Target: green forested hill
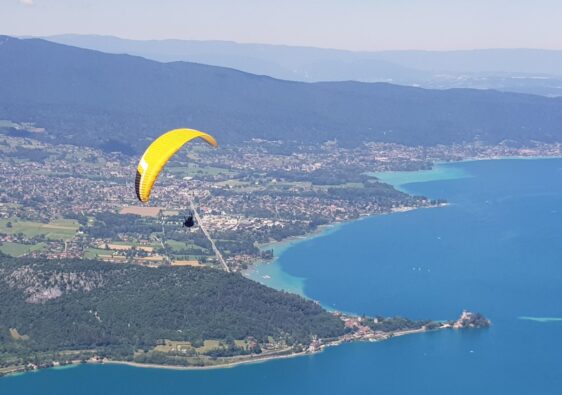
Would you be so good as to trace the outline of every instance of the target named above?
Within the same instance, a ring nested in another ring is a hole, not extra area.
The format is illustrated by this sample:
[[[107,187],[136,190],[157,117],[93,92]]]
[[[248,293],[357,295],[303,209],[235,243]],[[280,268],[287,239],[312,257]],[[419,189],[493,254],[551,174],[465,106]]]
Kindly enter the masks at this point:
[[[0,362],[13,355],[31,355],[36,352],[71,350],[102,349],[111,355],[132,355],[134,350],[152,348],[164,339],[200,343],[204,340],[215,339],[231,342],[235,340],[253,338],[262,344],[272,339],[283,340],[290,344],[309,342],[312,336],[327,337],[341,335],[344,330],[341,320],[328,313],[315,303],[295,295],[279,292],[249,280],[238,274],[229,274],[216,270],[184,267],[178,268],[149,268],[137,266],[108,264],[95,261],[56,261],[22,260],[0,257]]]

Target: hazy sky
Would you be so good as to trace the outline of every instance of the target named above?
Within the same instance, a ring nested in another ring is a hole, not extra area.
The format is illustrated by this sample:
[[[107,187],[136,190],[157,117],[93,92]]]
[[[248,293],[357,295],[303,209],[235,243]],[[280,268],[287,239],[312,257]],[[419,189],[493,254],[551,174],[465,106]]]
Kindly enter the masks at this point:
[[[235,0],[0,0],[0,34],[17,35],[48,35],[68,33],[111,35],[139,39],[162,39],[167,38],[229,40],[233,41],[315,46],[359,50],[402,49],[457,49],[515,47],[562,49],[562,0]]]

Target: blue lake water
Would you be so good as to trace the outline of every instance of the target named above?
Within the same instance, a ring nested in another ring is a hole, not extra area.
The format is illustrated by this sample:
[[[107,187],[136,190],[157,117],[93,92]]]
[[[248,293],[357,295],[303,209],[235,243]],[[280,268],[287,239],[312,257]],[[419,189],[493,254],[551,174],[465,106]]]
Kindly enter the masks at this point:
[[[439,175],[423,173],[417,179],[412,175],[386,174],[381,177],[409,192],[449,200],[450,206],[375,217],[340,226],[335,232],[292,245],[268,269],[272,274],[282,273],[283,279],[324,305],[351,312],[439,319],[456,318],[464,308],[485,313],[493,322],[492,328],[485,330],[443,331],[407,336],[380,343],[348,344],[311,356],[217,370],[195,371],[176,371],[115,366],[84,366],[63,370],[51,370],[0,379],[0,394],[221,394],[348,394],[354,391],[385,394],[505,394],[561,394],[562,387],[562,159],[557,159],[482,161],[439,165]],[[272,279],[257,278],[267,284]],[[274,286],[283,287],[278,278]]]

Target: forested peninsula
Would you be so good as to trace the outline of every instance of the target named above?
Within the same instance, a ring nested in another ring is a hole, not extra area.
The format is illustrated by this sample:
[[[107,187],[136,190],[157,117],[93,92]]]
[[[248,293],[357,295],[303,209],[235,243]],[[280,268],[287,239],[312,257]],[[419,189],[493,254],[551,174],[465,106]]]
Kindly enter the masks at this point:
[[[0,375],[46,367],[83,362],[115,362],[169,365],[181,367],[208,367],[302,354],[347,341],[386,339],[395,335],[447,327],[452,327],[454,323],[440,323],[429,321],[414,321],[402,318],[360,317],[325,311],[319,304],[296,295],[272,289],[236,274],[208,268],[166,267],[153,268],[127,264],[117,265],[91,260],[57,260],[21,259],[0,256]]]

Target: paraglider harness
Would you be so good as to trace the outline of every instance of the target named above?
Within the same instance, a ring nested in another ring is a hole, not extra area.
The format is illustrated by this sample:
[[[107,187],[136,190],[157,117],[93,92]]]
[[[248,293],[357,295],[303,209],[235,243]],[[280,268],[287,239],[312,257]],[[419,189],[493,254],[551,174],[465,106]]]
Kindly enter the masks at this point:
[[[192,210],[191,209],[188,213],[188,216],[184,218],[183,226],[189,228],[193,227],[195,224],[194,218],[194,214]]]

